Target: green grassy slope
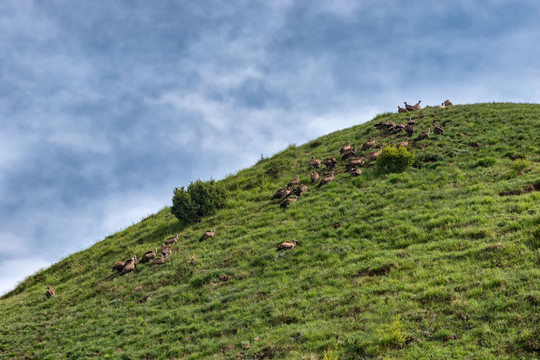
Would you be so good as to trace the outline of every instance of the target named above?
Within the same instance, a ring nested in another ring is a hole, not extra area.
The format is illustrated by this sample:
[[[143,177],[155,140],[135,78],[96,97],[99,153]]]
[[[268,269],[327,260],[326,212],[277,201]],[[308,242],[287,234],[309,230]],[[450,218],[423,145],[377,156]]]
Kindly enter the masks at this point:
[[[502,197],[501,192],[518,190],[540,182],[540,106],[527,104],[476,104],[439,109],[431,108],[408,114],[382,114],[370,122],[324,136],[299,147],[295,146],[223,180],[229,195],[227,208],[184,229],[166,209],[32,276],[0,300],[0,358],[31,359],[79,359],[90,358],[135,359],[333,359],[390,358],[483,359],[531,359],[540,357],[539,307],[540,297],[540,190]],[[357,179],[344,172],[344,161],[338,162],[336,181],[320,188],[309,185],[310,157],[339,156],[338,149],[348,140],[358,145],[374,136],[379,144],[397,144],[402,135],[389,135],[371,126],[381,120],[404,122],[409,115],[418,121],[417,133],[435,121],[445,127],[445,133],[408,146],[417,158],[416,166],[398,174],[381,174],[368,165]],[[121,277],[109,270],[113,263],[154,248],[177,231],[181,236],[172,256],[161,268],[140,264],[134,273]],[[268,199],[298,173],[310,190],[286,210]],[[291,251],[275,252],[281,241],[298,239],[298,246]],[[199,235],[215,226],[216,237],[200,244]],[[48,300],[43,294],[50,284],[58,295]],[[513,159],[525,156],[529,162],[521,170]]]

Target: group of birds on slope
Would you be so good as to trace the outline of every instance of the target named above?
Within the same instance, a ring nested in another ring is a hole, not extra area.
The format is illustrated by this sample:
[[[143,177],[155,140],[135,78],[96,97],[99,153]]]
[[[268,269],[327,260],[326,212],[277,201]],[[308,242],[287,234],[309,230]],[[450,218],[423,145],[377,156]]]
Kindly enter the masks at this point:
[[[421,104],[421,100],[419,100],[416,104],[412,105],[410,105],[406,102],[404,102],[405,108],[403,108],[398,105],[398,113],[413,112],[421,109],[420,102]],[[446,106],[450,106],[455,105],[448,99],[445,100],[445,101],[441,103],[441,105],[435,107],[441,108],[445,108]],[[426,108],[427,108],[432,106],[427,105]]]
[[[116,262],[111,269],[116,270],[122,275],[132,272],[136,267],[138,263],[146,263],[151,261],[150,265],[159,265],[164,264],[165,260],[172,252],[171,245],[176,244],[179,237],[176,233],[174,237],[167,238],[161,246],[161,256],[157,257],[157,249],[146,252],[139,262],[136,255],[124,262]],[[350,159],[346,166],[346,170],[353,176],[358,176],[362,174],[360,167],[367,161],[375,161],[380,154],[381,149],[362,158],[355,158],[357,147],[352,147],[349,140],[339,151],[342,156],[342,160]],[[308,188],[304,183],[300,184],[300,178],[298,174],[295,179],[293,179],[282,189],[277,190],[271,200],[281,200],[280,206],[284,208],[298,199]],[[315,184],[319,180],[318,188],[334,180],[335,166],[338,162],[334,157],[327,157],[323,161],[311,156],[310,165],[315,169],[320,169],[324,164],[329,172],[319,181],[320,176],[314,169],[310,174],[311,183]],[[409,138],[414,134],[417,122],[410,117],[406,124],[382,121],[374,125],[375,128],[393,133],[405,132]],[[297,244],[297,240],[283,242],[278,246],[277,251],[293,249]],[[418,103],[412,106],[404,102],[406,108],[404,109],[398,106],[398,113],[420,110],[420,100]],[[374,147],[376,139],[370,139],[362,144],[361,151],[366,151]],[[212,238],[215,234],[215,228],[205,232],[198,240],[202,241]],[[413,140],[418,141],[427,139],[432,129],[428,128]],[[444,135],[444,128],[433,123],[435,135]],[[45,294],[47,298],[55,295],[55,291],[48,287]],[[452,101],[446,99],[439,108],[453,105]],[[408,141],[406,140],[396,145],[399,147],[408,147]]]

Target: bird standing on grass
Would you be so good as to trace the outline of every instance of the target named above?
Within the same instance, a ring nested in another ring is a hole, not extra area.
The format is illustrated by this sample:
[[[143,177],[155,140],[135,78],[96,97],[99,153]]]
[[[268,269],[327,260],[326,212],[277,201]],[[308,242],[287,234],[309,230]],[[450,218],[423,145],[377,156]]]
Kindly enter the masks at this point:
[[[211,230],[213,231],[207,231],[200,237],[199,241],[202,242],[203,240],[210,239],[215,235],[215,228]]]

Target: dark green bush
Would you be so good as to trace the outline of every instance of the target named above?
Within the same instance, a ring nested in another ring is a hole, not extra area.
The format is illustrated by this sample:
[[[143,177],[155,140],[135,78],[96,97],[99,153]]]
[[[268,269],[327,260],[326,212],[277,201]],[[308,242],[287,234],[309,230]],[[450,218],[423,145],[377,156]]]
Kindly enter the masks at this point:
[[[497,164],[497,159],[493,157],[491,157],[487,156],[489,157],[484,157],[480,159],[475,163],[475,167],[488,167],[494,165],[496,162]]]
[[[408,152],[408,150],[404,147],[397,148],[389,146],[383,148],[381,155],[377,159],[377,167],[380,171],[387,172],[401,172],[414,163],[414,156]]]
[[[195,182],[191,182],[187,189],[183,187],[179,189],[175,188],[172,202],[171,213],[177,217],[181,222],[190,223],[198,221],[204,216],[213,214],[219,209],[224,207],[226,199],[226,192],[223,185],[212,180],[206,182],[199,180]]]

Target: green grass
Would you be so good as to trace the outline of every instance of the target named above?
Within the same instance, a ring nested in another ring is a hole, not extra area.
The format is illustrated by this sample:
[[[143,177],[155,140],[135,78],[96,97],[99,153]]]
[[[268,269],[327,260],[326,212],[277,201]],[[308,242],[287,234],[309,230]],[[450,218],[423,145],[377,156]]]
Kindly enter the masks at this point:
[[[0,359],[83,359],[88,358],[133,359],[370,359],[534,359],[540,357],[540,256],[540,191],[533,191],[502,197],[500,193],[522,189],[540,181],[540,106],[529,104],[475,104],[438,109],[432,108],[409,114],[381,114],[368,123],[333,133],[300,146],[292,145],[280,153],[221,181],[229,193],[227,207],[194,225],[182,227],[167,208],[26,279],[15,290],[0,299]],[[401,173],[384,174],[373,165],[365,167],[361,176],[354,179],[344,171],[344,161],[338,162],[335,181],[319,188],[312,186],[297,202],[284,209],[268,199],[298,173],[302,182],[309,184],[310,158],[339,157],[338,149],[349,140],[358,145],[373,136],[380,146],[401,143],[401,138],[373,128],[373,123],[384,120],[403,122],[409,115],[416,119],[420,130],[435,122],[445,127],[446,134],[408,145],[415,158],[414,166]],[[113,263],[154,248],[177,231],[181,237],[171,258],[162,267],[138,266],[134,273],[121,277],[109,270]],[[291,251],[275,252],[281,241],[298,239],[298,246]],[[215,239],[199,243],[199,235],[215,226]],[[47,285],[55,289],[57,295],[49,300],[43,296]]]

